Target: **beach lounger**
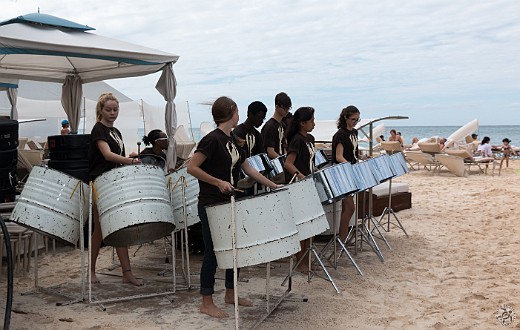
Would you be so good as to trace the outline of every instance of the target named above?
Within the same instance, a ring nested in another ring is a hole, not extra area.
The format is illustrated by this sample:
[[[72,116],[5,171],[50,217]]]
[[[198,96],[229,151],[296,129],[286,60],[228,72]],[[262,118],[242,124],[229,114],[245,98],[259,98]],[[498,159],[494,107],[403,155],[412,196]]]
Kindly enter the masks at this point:
[[[492,172],[492,176],[494,176],[494,173],[497,163],[495,159],[491,157],[474,157],[471,153],[466,150],[446,150],[447,155],[457,156],[463,158],[464,163],[467,167],[468,173],[470,173],[472,165],[478,168],[478,174],[483,174],[481,173],[487,174],[489,166],[491,165]],[[500,168],[499,170],[499,176],[500,174]]]
[[[466,167],[463,158],[456,156],[445,154],[437,154],[436,156],[435,154],[435,158],[440,164],[440,166],[444,166],[445,167],[452,173],[457,176],[462,177],[466,175]],[[440,167],[439,169],[439,175],[440,173]]]
[[[425,153],[427,153],[431,155],[434,155],[442,153],[443,151],[438,143],[432,142],[419,142],[418,145],[421,151]]]
[[[431,155],[430,154],[419,151],[410,151],[405,153],[405,156],[407,160],[410,164],[413,163],[420,165],[418,167],[422,166],[426,169],[430,171],[432,171],[432,175],[436,173],[434,172],[438,169],[439,165],[439,162]]]
[[[398,141],[382,141],[381,144],[382,148],[384,149],[387,154],[393,154],[397,152],[402,152],[402,148],[400,142]]]

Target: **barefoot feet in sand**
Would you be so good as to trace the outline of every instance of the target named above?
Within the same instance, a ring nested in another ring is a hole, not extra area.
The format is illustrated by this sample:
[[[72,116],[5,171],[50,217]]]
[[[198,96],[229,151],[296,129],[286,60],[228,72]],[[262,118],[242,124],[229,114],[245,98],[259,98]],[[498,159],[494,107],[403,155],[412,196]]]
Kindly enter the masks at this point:
[[[123,274],[123,283],[126,283],[131,284],[136,286],[140,286],[144,285],[144,281],[135,277],[131,271],[124,271]]]

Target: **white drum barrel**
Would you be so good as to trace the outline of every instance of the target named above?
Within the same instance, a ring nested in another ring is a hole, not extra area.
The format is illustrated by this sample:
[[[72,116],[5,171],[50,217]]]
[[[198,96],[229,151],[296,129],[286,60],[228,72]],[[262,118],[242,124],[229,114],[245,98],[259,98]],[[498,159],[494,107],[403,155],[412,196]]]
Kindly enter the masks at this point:
[[[94,182],[94,186],[97,193],[96,200],[100,218],[102,236],[105,243],[110,246],[127,246],[136,245],[155,240],[170,234],[175,228],[172,209],[170,203],[166,180],[163,169],[152,165],[130,165],[113,169],[99,176]]]
[[[83,216],[84,221],[88,221],[88,211],[89,187],[80,180],[69,175],[50,168],[38,166],[34,166],[20,195],[13,211],[10,217],[10,220],[36,231],[73,244],[77,243],[79,239],[80,223],[80,203],[83,203]],[[84,194],[84,198],[80,200],[80,190],[83,189]]]
[[[300,241],[314,236],[326,231],[329,227],[325,213],[321,203],[315,183],[312,176],[307,176],[307,177],[294,183],[284,186],[289,190],[292,210],[298,232],[298,236]]]
[[[167,176],[170,185],[170,189],[173,211],[173,215],[175,220],[176,230],[180,230],[184,228],[184,222],[185,220],[183,211],[182,176],[186,184],[184,196],[186,205],[186,215],[187,227],[200,222],[197,205],[198,203],[199,185],[197,179],[191,175],[187,173],[187,166],[171,173]]]
[[[292,212],[289,191],[285,188],[277,191],[244,198],[236,201],[236,229],[237,267],[244,267],[259,264],[290,256],[300,250],[298,234]],[[219,268],[224,269],[233,268],[232,227],[231,203],[225,203],[206,207],[213,244]]]

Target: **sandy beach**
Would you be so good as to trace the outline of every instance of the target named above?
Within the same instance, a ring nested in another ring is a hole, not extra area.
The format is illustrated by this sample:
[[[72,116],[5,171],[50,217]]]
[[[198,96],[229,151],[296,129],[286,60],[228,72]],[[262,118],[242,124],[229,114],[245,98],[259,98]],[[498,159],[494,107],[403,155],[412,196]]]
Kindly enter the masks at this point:
[[[520,230],[518,225],[520,210],[520,161],[516,160],[498,176],[471,174],[466,177],[457,177],[444,170],[436,176],[423,169],[398,178],[396,182],[407,182],[412,193],[412,208],[396,213],[410,236],[393,226],[386,235],[392,250],[379,241],[385,260],[383,264],[367,246],[353,257],[365,275],[360,277],[346,258],[341,258],[337,270],[329,269],[342,294],[337,294],[330,282],[316,276],[308,283],[305,276],[298,274],[293,277],[291,299],[282,302],[278,309],[260,325],[258,329],[426,329],[482,329],[503,328],[494,315],[501,306],[508,305],[515,310],[517,317],[509,327],[520,328],[520,280],[518,276],[520,243]],[[198,312],[200,297],[197,289],[187,290],[184,278],[177,271],[177,293],[169,295],[131,301],[104,303],[105,310],[98,304],[78,303],[62,306],[55,306],[70,299],[45,293],[23,294],[34,288],[34,266],[28,274],[15,276],[11,329],[232,329],[235,324],[234,318],[212,319]],[[92,287],[95,298],[104,299],[126,295],[162,292],[172,288],[171,264],[166,264],[163,241],[130,249],[134,273],[145,280],[144,288],[121,284],[120,269],[109,270],[112,263],[112,248],[103,248],[98,263],[102,283]],[[39,284],[43,287],[60,285],[59,290],[80,297],[80,251],[70,246],[58,246],[56,255],[49,253],[41,255],[39,261]],[[251,328],[265,313],[265,267],[261,265],[242,269],[239,291],[254,302],[254,307],[240,309],[240,328]],[[280,286],[288,266],[287,259],[271,263],[271,294],[281,294],[285,288]],[[192,285],[197,286],[201,254],[191,254]],[[0,313],[4,314],[6,288],[5,265],[0,294]],[[216,303],[223,306],[223,280],[217,280]],[[224,309],[233,315],[233,305],[226,305]],[[216,273],[222,279],[223,271]]]

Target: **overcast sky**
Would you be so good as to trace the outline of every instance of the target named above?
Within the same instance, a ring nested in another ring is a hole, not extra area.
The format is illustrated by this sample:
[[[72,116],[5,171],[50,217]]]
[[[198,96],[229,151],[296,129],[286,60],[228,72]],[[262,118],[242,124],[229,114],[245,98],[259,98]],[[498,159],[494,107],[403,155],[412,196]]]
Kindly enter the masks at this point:
[[[183,107],[188,100],[194,125],[211,119],[209,106],[203,104],[223,95],[233,98],[240,107],[241,122],[251,101],[260,100],[267,105],[271,117],[276,92],[286,91],[293,99],[293,110],[301,106],[314,106],[317,119],[336,119],[341,109],[350,104],[356,105],[364,118],[398,115],[410,116],[409,120],[400,121],[398,125],[462,125],[477,117],[481,125],[520,124],[520,1],[434,0],[409,1],[352,0],[288,1],[243,0],[197,1],[156,0],[152,1],[116,0],[105,1],[65,0],[0,0],[0,20],[38,11],[97,28],[93,33],[134,43],[179,55],[180,59],[174,66],[178,84],[177,103]],[[158,75],[107,81],[131,98],[162,106],[164,102],[154,88]]]

